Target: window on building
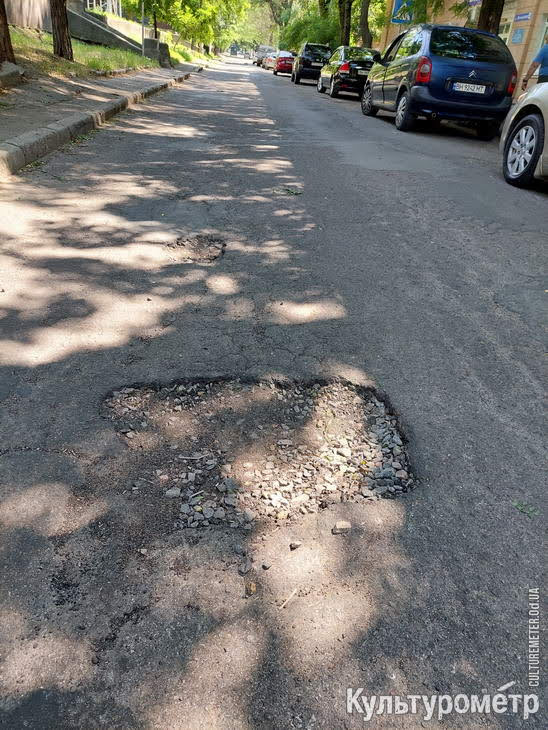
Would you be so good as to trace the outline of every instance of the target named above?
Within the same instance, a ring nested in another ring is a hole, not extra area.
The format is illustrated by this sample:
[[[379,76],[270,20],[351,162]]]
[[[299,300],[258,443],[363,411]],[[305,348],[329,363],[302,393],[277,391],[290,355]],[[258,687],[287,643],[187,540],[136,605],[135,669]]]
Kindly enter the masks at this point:
[[[499,31],[498,35],[508,46],[508,41],[511,33],[513,22],[509,20],[509,22],[502,23],[499,27]]]

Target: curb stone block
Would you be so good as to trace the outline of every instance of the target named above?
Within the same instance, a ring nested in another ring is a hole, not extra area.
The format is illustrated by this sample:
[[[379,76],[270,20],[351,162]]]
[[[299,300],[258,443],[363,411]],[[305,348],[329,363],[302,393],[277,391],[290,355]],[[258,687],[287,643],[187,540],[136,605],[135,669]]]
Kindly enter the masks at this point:
[[[105,107],[103,107],[104,119],[106,120],[126,109],[128,106],[128,102],[127,98],[123,97],[107,103]]]
[[[77,113],[67,117],[64,121],[56,123],[57,124],[66,125],[69,130],[71,139],[75,139],[77,137],[87,133],[94,128],[93,119],[90,113]]]
[[[67,125],[65,121],[60,121],[46,125],[48,126],[42,129],[53,131],[57,136],[57,142],[56,147],[47,151],[52,151],[65,144],[69,143],[73,137],[70,126]]]
[[[70,138],[63,140],[63,135],[57,130],[50,129],[43,127],[11,139],[10,143],[20,148],[23,152],[26,165],[56,149],[62,144]]]
[[[154,84],[144,88],[141,92],[143,98],[145,98],[169,87],[167,83],[161,83],[159,84]]]
[[[25,158],[22,150],[18,147],[7,142],[0,144],[0,180],[5,177],[8,177],[12,174],[25,165]]]

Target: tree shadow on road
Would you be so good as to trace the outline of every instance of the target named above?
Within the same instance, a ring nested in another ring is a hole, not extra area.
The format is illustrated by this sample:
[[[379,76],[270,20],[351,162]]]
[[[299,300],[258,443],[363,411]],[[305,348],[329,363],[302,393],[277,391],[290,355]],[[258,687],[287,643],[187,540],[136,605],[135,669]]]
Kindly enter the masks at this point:
[[[13,215],[4,219],[1,376],[4,546],[2,721],[9,727],[224,728],[359,727],[363,718],[346,715],[346,687],[365,686],[370,694],[476,691],[512,680],[496,651],[511,643],[510,626],[496,628],[501,647],[493,646],[493,626],[514,589],[508,578],[482,572],[482,565],[492,567],[488,546],[498,525],[493,514],[498,495],[459,495],[462,482],[471,485],[491,456],[488,446],[462,444],[462,470],[457,476],[432,470],[426,459],[426,447],[448,453],[454,445],[454,427],[463,432],[476,419],[501,440],[497,465],[492,465],[494,482],[511,469],[514,441],[490,389],[495,381],[514,379],[514,364],[483,330],[482,346],[492,348],[497,367],[472,382],[469,394],[485,398],[483,413],[463,402],[463,413],[436,420],[445,403],[447,382],[464,378],[458,356],[442,375],[435,355],[425,382],[408,368],[432,330],[439,349],[455,353],[450,324],[466,338],[465,323],[480,331],[483,325],[473,312],[456,313],[428,296],[428,288],[442,288],[446,301],[467,302],[469,294],[452,281],[432,281],[419,241],[406,246],[406,232],[388,230],[380,205],[387,190],[371,187],[363,218],[335,224],[323,205],[326,181],[306,168],[306,156],[283,145],[282,130],[245,72],[219,72],[197,82],[191,105],[180,104],[181,89],[122,117],[96,137],[49,159],[41,169],[22,175],[15,190],[3,189]],[[409,377],[408,395],[397,397],[396,406],[405,412],[423,398],[424,424],[404,424],[419,474],[456,494],[440,504],[427,487],[402,500],[384,500],[373,505],[341,505],[265,534],[213,529],[198,536],[173,528],[173,513],[164,503],[134,509],[124,445],[100,409],[107,391],[135,383],[240,376],[262,379],[341,377],[373,387]],[[227,244],[225,256],[213,262],[183,262],[169,245],[179,236],[200,234],[220,236]],[[281,556],[281,567],[260,573],[258,593],[246,598],[237,549],[242,544],[259,556]],[[497,256],[488,239],[465,256],[447,247],[457,281],[466,281]],[[408,319],[411,329],[393,348],[380,323]],[[400,203],[408,218],[426,238],[430,225],[416,216],[418,191]],[[346,539],[330,535],[330,527],[338,515],[362,526]],[[516,543],[499,559],[501,573],[520,560],[517,546],[525,526],[514,526]],[[288,576],[299,580],[302,592],[282,610],[279,601],[291,592]],[[305,546],[288,561],[287,543],[297,528]],[[498,312],[491,326],[516,326],[512,318]],[[512,595],[516,621],[527,597]],[[534,235],[520,232],[521,246],[532,248]],[[325,230],[347,246],[326,246]],[[355,194],[351,167],[344,192]],[[451,234],[453,242],[467,237],[463,226]],[[521,374],[533,389],[539,385],[524,369]],[[406,717],[400,727],[416,727],[416,717]],[[422,323],[410,313],[420,304]],[[393,728],[391,716],[378,720]]]

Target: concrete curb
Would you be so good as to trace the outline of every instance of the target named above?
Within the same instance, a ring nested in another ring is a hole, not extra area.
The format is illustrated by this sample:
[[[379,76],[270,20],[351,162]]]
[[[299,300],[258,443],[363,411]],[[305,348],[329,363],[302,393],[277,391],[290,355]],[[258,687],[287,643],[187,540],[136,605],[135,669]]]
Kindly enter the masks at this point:
[[[7,140],[0,144],[0,180],[5,180],[22,168],[48,154],[81,135],[99,127],[112,117],[131,106],[154,94],[167,89],[189,78],[192,73],[188,71],[165,82],[147,85],[136,91],[127,93],[101,105],[96,109],[70,115],[59,121]],[[197,66],[193,71],[201,71],[203,67]]]

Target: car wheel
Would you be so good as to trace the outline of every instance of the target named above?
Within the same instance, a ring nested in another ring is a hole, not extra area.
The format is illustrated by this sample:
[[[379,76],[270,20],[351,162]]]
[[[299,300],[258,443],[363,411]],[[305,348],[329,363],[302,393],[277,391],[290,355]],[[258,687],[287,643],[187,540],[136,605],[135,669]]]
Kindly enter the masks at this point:
[[[275,69],[273,69],[273,75],[277,75],[278,73],[279,72]]]
[[[483,141],[491,141],[497,135],[499,128],[499,123],[489,122],[480,122],[477,126],[476,130],[478,138]]]
[[[363,114],[367,116],[374,116],[378,113],[378,108],[373,105],[372,91],[370,86],[365,86],[361,99],[361,109]]]
[[[414,115],[410,111],[410,95],[406,90],[400,97],[397,104],[395,123],[396,128],[400,131],[409,131],[413,126],[415,119]]]
[[[542,118],[536,114],[531,114],[520,120],[508,135],[503,152],[503,173],[507,182],[517,187],[526,187],[534,181],[534,173],[544,146],[545,131]]]
[[[333,75],[331,78],[329,89],[329,95],[332,99],[337,97],[339,92],[338,86],[335,82],[334,77]]]
[[[296,84],[300,84],[301,78],[298,72],[296,72],[294,76],[294,83]]]
[[[320,93],[325,93],[325,88],[323,85],[321,77],[321,75],[318,79],[317,87],[317,91]]]

